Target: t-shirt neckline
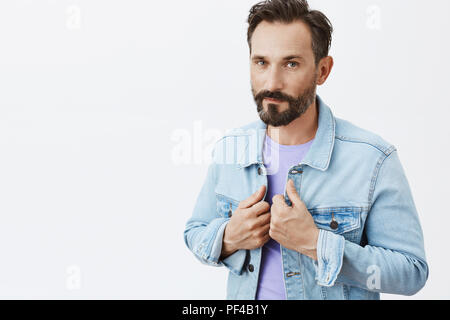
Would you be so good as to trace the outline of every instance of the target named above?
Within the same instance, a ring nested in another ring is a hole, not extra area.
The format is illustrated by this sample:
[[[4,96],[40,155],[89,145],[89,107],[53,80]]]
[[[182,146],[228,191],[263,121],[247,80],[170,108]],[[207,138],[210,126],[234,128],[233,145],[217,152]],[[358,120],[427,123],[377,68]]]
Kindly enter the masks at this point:
[[[275,149],[288,152],[294,152],[309,146],[309,145],[313,143],[314,139],[314,138],[307,142],[302,144],[294,145],[283,145],[276,142],[266,133],[266,143],[269,145],[272,150]]]

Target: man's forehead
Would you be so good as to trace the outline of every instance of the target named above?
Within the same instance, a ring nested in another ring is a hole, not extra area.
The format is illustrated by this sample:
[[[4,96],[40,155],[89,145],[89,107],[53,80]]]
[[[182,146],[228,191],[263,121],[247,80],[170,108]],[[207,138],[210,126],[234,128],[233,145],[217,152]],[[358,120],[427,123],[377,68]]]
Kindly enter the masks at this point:
[[[281,58],[290,55],[296,55],[305,56],[311,49],[311,37],[309,29],[305,23],[298,21],[288,24],[277,22],[270,23],[265,20],[258,25],[253,34],[251,39],[252,55],[269,56]]]

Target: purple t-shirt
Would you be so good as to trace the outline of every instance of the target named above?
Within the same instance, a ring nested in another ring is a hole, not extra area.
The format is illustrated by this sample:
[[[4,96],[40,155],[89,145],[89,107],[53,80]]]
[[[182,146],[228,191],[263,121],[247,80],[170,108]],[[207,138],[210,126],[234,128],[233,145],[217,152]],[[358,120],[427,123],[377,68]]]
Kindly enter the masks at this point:
[[[291,167],[300,163],[306,154],[314,139],[300,145],[280,145],[274,141],[266,134],[263,150],[263,158],[264,164],[267,169],[268,187],[265,201],[272,205],[272,197],[277,194],[284,194],[288,172]],[[283,275],[281,255],[281,249],[279,243],[271,239],[262,247],[262,253],[260,271],[256,299],[259,300],[282,300],[286,299]]]

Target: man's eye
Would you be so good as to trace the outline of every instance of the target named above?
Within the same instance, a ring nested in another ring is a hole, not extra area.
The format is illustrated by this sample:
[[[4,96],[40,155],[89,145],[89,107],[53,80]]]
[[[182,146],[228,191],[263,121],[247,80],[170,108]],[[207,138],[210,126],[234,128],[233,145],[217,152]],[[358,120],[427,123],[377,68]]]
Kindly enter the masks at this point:
[[[260,66],[264,66],[263,65],[262,63],[266,63],[264,61],[260,60],[255,62],[257,63],[256,64]]]
[[[288,62],[288,66],[289,64],[293,65],[292,64],[294,65],[290,68],[293,68],[299,65],[298,64],[297,62],[290,61],[292,62]]]

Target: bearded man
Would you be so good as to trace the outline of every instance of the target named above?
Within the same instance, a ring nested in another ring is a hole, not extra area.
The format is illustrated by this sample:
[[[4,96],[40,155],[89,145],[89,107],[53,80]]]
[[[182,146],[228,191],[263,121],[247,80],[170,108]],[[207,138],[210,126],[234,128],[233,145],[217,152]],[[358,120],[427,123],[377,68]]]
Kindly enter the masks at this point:
[[[250,51],[251,88],[260,119],[228,133],[217,142],[212,153],[213,159],[191,217],[186,224],[184,239],[187,246],[201,262],[213,266],[226,266],[229,270],[226,299],[379,299],[381,292],[405,295],[415,294],[423,287],[428,277],[428,267],[425,256],[423,234],[410,188],[399,158],[396,147],[375,134],[334,116],[331,110],[316,93],[316,87],[324,84],[333,67],[333,58],[328,54],[331,43],[332,25],[323,13],[311,9],[305,0],[268,0],[252,6],[248,19],[248,43]]]

